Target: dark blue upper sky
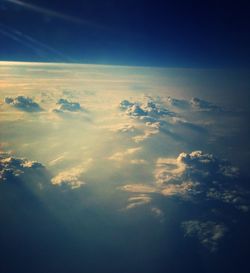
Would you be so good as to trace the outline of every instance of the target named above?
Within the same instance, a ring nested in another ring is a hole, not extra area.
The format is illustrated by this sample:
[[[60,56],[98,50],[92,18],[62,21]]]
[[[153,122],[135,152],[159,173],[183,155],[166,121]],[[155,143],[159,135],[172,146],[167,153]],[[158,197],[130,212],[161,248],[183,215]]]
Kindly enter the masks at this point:
[[[47,61],[96,63],[130,65],[170,66],[183,67],[250,67],[250,4],[246,1],[195,1],[121,0],[73,0],[69,1],[57,0],[0,0],[0,60]]]

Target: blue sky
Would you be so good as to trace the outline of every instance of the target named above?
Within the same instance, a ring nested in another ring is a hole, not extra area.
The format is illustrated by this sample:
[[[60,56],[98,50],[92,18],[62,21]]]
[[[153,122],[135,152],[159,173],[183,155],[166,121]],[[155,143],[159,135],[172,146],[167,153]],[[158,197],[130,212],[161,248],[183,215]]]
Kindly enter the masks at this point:
[[[233,2],[227,1],[152,1],[130,0],[125,1],[113,0],[98,0],[86,1],[76,0],[70,1],[26,0],[22,1],[16,0],[0,0],[0,60],[73,62],[152,66],[211,68],[218,67],[250,67],[250,21],[249,16],[250,4],[242,1]]]

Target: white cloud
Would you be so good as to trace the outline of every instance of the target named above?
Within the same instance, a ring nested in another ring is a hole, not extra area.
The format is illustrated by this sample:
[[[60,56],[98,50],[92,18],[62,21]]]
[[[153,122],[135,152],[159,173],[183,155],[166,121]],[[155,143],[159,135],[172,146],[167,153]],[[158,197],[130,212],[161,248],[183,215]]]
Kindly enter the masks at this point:
[[[128,115],[134,117],[146,117],[144,116],[155,118],[159,118],[165,116],[169,116],[173,115],[173,113],[169,111],[169,110],[158,103],[154,102],[155,101],[151,98],[147,98],[147,100],[143,102],[131,102],[127,100],[124,100],[120,102],[120,109],[124,111]]]
[[[85,182],[82,177],[92,163],[92,159],[90,159],[85,162],[84,163],[77,166],[61,172],[51,179],[51,183],[54,185],[59,186],[66,186],[72,188],[70,189],[75,189],[80,187],[85,184]]]
[[[34,102],[31,98],[23,96],[18,96],[16,97],[5,97],[4,102],[9,105],[10,105],[20,110],[28,112],[38,112],[42,110],[38,103]]]
[[[81,106],[78,102],[73,102],[69,101],[66,99],[59,99],[57,103],[57,108],[52,110],[57,113],[70,112],[76,112],[83,111],[83,108]]]
[[[189,154],[187,153],[180,153],[177,158],[159,158],[157,159],[154,172],[155,184],[151,185],[143,184],[129,184],[122,187],[121,189],[132,193],[134,192],[141,193],[156,193],[168,197],[173,197],[188,201],[203,202],[211,200],[217,200],[230,205],[243,211],[250,207],[248,200],[249,192],[244,190],[238,186],[237,181],[239,174],[238,169],[230,165],[227,161],[218,159],[211,154],[207,154],[200,151],[194,151]]]
[[[40,163],[36,161],[31,161],[27,159],[23,158],[17,158],[13,156],[10,155],[10,153],[0,152],[0,182],[11,182],[16,179],[25,177],[27,175],[32,174],[32,171],[40,171],[44,172],[45,171],[45,167]]]
[[[189,194],[195,194],[195,189],[197,185],[198,184],[191,181],[187,181],[180,184],[171,184],[164,186],[161,192],[164,196],[177,196],[185,199],[186,198],[190,198]]]
[[[200,132],[204,132],[204,129],[200,126],[190,122],[178,116],[178,114],[171,111],[166,107],[166,104],[162,98],[158,97],[155,99],[151,97],[145,97],[144,99],[137,101],[133,102],[126,100],[121,101],[120,108],[125,115],[130,117],[134,122],[139,122],[146,127],[143,132],[132,137],[133,140],[137,143],[143,142],[145,140],[161,132],[172,135],[176,134],[174,133],[175,126],[183,127],[188,129],[195,130]]]

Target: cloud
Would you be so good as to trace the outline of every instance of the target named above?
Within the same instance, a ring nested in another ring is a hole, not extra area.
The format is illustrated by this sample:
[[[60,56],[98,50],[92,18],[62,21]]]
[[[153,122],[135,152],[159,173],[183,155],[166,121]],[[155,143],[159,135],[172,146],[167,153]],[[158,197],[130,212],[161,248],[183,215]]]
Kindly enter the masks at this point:
[[[129,185],[125,185],[119,188],[121,189],[121,190],[134,193],[152,193],[157,192],[157,189],[153,186],[151,186],[143,184],[127,184]]]
[[[161,193],[165,196],[175,196],[183,198],[190,198],[189,193],[192,194],[196,193],[194,191],[194,190],[197,184],[191,181],[187,181],[180,184],[172,184],[164,186],[164,187],[161,191]]]
[[[185,164],[187,173],[190,177],[191,175],[193,179],[206,178],[211,178],[211,177],[219,179],[228,178],[237,178],[239,175],[239,169],[233,166],[226,160],[221,160],[211,154],[204,153],[201,151],[194,151],[189,154],[187,153],[182,153],[178,156],[177,161],[179,164],[181,163]]]
[[[202,245],[209,249],[212,252],[216,251],[218,247],[219,242],[221,241],[227,231],[227,229],[223,224],[219,224],[215,222],[211,221],[207,221],[203,222],[196,220],[189,220],[191,221],[186,221],[181,224],[182,227],[185,233],[186,238],[187,237],[196,237]]]
[[[143,164],[147,164],[147,161],[143,159],[134,159],[130,160],[131,165],[132,164],[139,165]]]
[[[160,208],[156,207],[152,207],[151,210],[151,211],[155,217],[159,218],[162,223],[164,220],[164,213]]]
[[[161,104],[154,102],[152,98],[146,98],[148,99],[144,102],[131,102],[127,100],[124,100],[120,102],[120,109],[124,111],[128,115],[134,117],[146,117],[157,118],[165,116],[171,116],[174,114],[171,112],[166,108],[161,105]]]
[[[139,143],[150,137],[159,133],[160,129],[160,123],[158,122],[152,123],[154,122],[146,122],[146,124],[147,128],[144,130],[143,134],[136,135],[132,137],[132,140],[137,143]]]
[[[136,128],[134,125],[126,123],[121,123],[123,124],[117,124],[113,126],[110,126],[108,127],[110,131],[114,132],[123,133],[131,133],[135,132]]]
[[[221,160],[211,154],[204,153],[201,151],[194,151],[189,154],[187,153],[182,153],[175,159],[161,158],[156,161],[155,176],[156,184],[160,186],[162,190],[162,194],[168,196],[177,196],[197,201],[206,199],[209,200],[215,199],[222,202],[230,204],[236,207],[239,207],[246,204],[246,196],[244,199],[244,190],[240,188],[236,181],[239,179],[239,170],[235,167],[225,160]]]
[[[169,97],[167,103],[166,102],[164,98],[158,97],[155,98],[147,96],[140,100],[134,101],[124,100],[120,102],[120,110],[127,116],[129,116],[135,123],[136,121],[146,126],[146,128],[141,132],[131,138],[137,143],[143,142],[145,140],[160,133],[166,134],[177,141],[183,140],[182,135],[184,130],[188,130],[197,133],[201,134],[208,133],[203,124],[197,124],[193,122],[186,120],[186,116],[182,117],[183,114],[174,112],[169,110],[166,106],[166,104],[173,103],[186,110],[191,108],[190,102],[185,100],[181,100],[173,99]]]
[[[154,185],[138,184],[129,184],[122,187],[121,189],[132,193],[134,192],[141,193],[156,193],[168,197],[177,198],[188,201],[203,202],[215,200],[228,204],[243,211],[247,211],[250,206],[248,200],[249,192],[239,186],[237,182],[239,179],[239,170],[235,167],[225,160],[221,160],[210,154],[204,153],[201,151],[194,151],[190,153],[180,153],[177,158],[158,158],[155,165],[154,175],[155,181]]]
[[[42,111],[42,109],[39,105],[38,103],[34,102],[31,98],[23,96],[18,96],[16,97],[5,97],[4,101],[5,103],[14,107],[20,110],[30,112],[37,112]]]
[[[20,182],[20,180],[23,180],[23,182],[27,182],[26,180],[36,174],[42,177],[42,175],[46,174],[46,170],[44,166],[40,163],[36,161],[31,161],[25,158],[18,158],[13,156],[9,153],[4,152],[0,152],[0,183],[2,182],[7,183],[11,183]],[[35,182],[41,186],[43,186],[39,184],[41,183]]]
[[[59,113],[68,112],[76,112],[83,111],[83,109],[79,103],[77,102],[73,102],[69,101],[66,99],[59,99],[57,103],[57,108],[52,110],[54,111],[53,112]]]
[[[167,100],[168,104],[170,104],[172,106],[180,108],[189,108],[190,106],[189,101],[183,99],[179,99],[173,98],[169,96],[168,96]]]
[[[191,100],[179,99],[173,98],[169,96],[167,100],[168,104],[174,107],[179,108],[185,110],[190,108],[195,110],[204,111],[211,111],[220,112],[224,110],[219,106],[218,106],[211,102],[195,97],[191,98]]]
[[[173,117],[170,122],[170,124],[176,126],[181,126],[179,127],[183,128],[192,129],[190,130],[195,131],[201,133],[206,133],[207,131],[204,127],[198,124],[196,124],[192,122],[190,122],[182,118],[177,117]]]
[[[90,159],[85,162],[77,166],[61,172],[51,179],[51,183],[56,186],[64,186],[68,187],[72,189],[76,189],[80,187],[85,184],[85,182],[82,177],[83,175],[88,169],[92,163],[92,159]]]
[[[147,128],[143,132],[142,134],[135,135],[132,139],[137,143],[141,142],[150,137],[159,133],[161,128],[166,122],[163,118],[176,116],[173,112],[170,112],[158,99],[157,103],[152,97],[145,97],[144,100],[132,102],[128,100],[124,100],[120,102],[120,109],[128,116],[141,122],[145,124]]]
[[[191,107],[197,110],[204,111],[213,111],[218,112],[222,111],[222,108],[212,103],[205,100],[200,99],[196,97],[195,97],[191,99],[190,102]]]
[[[129,161],[128,157],[129,158],[138,152],[141,151],[142,148],[140,147],[136,147],[134,148],[130,148],[124,151],[115,153],[109,157],[107,158],[110,160],[119,161],[117,162],[123,161],[125,160],[130,162],[134,164],[135,164],[135,160],[139,160],[141,159],[130,159]],[[138,162],[140,161],[136,161]]]
[[[132,197],[129,198],[128,201],[129,204],[127,205],[126,209],[132,209],[143,205],[148,204],[150,203],[152,198],[149,196],[144,194],[140,194],[142,195],[139,195]]]
[[[60,155],[56,158],[50,161],[49,164],[50,166],[54,166],[60,163],[65,160],[65,156],[66,152]]]
[[[235,216],[234,209],[246,213],[250,212],[249,191],[238,183],[240,179],[240,174],[238,169],[231,165],[228,161],[220,159],[211,154],[205,153],[201,151],[194,151],[190,153],[180,153],[177,158],[159,158],[156,160],[154,173],[155,183],[150,184],[128,184],[121,187],[119,189],[140,197],[146,195],[142,198],[128,199],[128,208],[135,208],[147,204],[154,204],[159,200],[156,196],[162,196],[166,198],[177,199],[185,202],[189,202],[189,206],[193,207],[195,212],[200,207],[203,215],[207,215],[208,221],[193,220],[189,220],[181,222],[181,226],[187,237],[196,237],[202,245],[212,252],[216,251],[221,240],[228,229],[226,226],[231,223],[227,220]],[[161,208],[148,206],[148,207],[162,222],[164,219],[164,212]],[[224,218],[225,223],[218,223],[213,219],[216,218],[216,213],[231,213]],[[187,213],[192,217],[192,210]],[[237,217],[241,217],[242,214],[237,213]],[[232,218],[232,225],[234,220]],[[138,202],[132,202],[133,200]]]

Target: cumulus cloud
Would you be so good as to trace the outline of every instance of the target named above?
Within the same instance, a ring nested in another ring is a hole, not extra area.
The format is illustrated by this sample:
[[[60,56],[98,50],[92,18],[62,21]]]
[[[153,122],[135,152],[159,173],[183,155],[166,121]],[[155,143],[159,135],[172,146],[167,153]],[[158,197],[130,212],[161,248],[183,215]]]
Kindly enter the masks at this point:
[[[132,139],[137,143],[141,142],[150,137],[159,133],[162,126],[166,124],[164,118],[169,118],[175,116],[175,114],[167,109],[160,100],[155,100],[151,97],[147,97],[143,99],[145,100],[132,102],[128,100],[124,100],[120,102],[120,108],[126,115],[143,123],[147,128],[140,134],[135,135]]]
[[[192,107],[197,110],[204,111],[214,111],[219,112],[217,111],[222,111],[222,108],[212,103],[205,100],[200,99],[196,97],[195,97],[191,99],[190,102],[191,107]]]
[[[174,197],[189,201],[202,202],[216,200],[230,205],[243,211],[248,211],[249,205],[248,198],[249,192],[240,187],[237,183],[239,176],[239,170],[235,167],[225,160],[221,160],[210,154],[204,153],[201,151],[194,151],[190,153],[180,153],[177,158],[158,158],[156,162],[154,173],[155,182],[153,185],[139,184],[129,184],[122,187],[121,189],[132,193],[134,192],[141,193],[156,193],[168,197]]]
[[[150,137],[154,136],[161,132],[168,135],[176,140],[180,140],[182,137],[183,130],[189,130],[201,134],[207,133],[207,131],[204,127],[204,123],[198,124],[189,121],[183,116],[182,112],[176,112],[170,111],[167,107],[167,105],[173,106],[177,106],[183,110],[188,110],[192,109],[191,103],[188,101],[175,99],[168,97],[167,102],[164,98],[158,97],[155,98],[147,96],[140,100],[132,101],[126,100],[120,101],[120,109],[125,115],[130,117],[134,122],[134,123],[139,122],[147,127],[141,132],[131,138],[137,143],[142,142]]]
[[[90,166],[92,162],[92,159],[90,159],[85,162],[84,163],[77,166],[61,172],[51,179],[51,183],[56,186],[64,186],[68,187],[72,189],[76,189],[80,187],[85,184],[83,177],[84,174]]]
[[[166,107],[164,107],[160,104],[153,101],[154,100],[150,98],[146,100],[148,101],[142,102],[131,102],[127,100],[124,100],[120,102],[120,109],[124,111],[128,115],[134,117],[145,117],[158,118],[164,116],[169,116],[173,115],[173,113],[169,111]]]
[[[182,223],[182,227],[185,233],[185,236],[190,237],[196,237],[202,245],[209,249],[212,252],[216,251],[219,243],[224,236],[227,231],[227,229],[223,224],[214,222],[212,221],[206,221],[204,222],[196,220],[189,220],[191,221],[186,221]]]
[[[159,158],[156,163],[156,167],[155,172],[156,183],[161,184],[175,184],[182,183],[185,181],[189,181],[196,182],[196,186],[201,185],[207,186],[212,183],[214,185],[213,181],[223,181],[234,178],[237,178],[239,174],[239,170],[235,167],[231,165],[228,161],[219,159],[215,157],[211,154],[204,153],[201,151],[194,151],[189,154],[187,153],[180,153],[176,159],[163,158]]]
[[[66,99],[62,99],[62,98],[57,101],[57,108],[52,110],[57,113],[70,112],[76,112],[83,111],[83,109],[80,104],[81,103],[76,102],[72,102]]]
[[[169,96],[167,100],[168,104],[171,106],[182,109],[188,109],[190,108],[195,110],[204,111],[212,111],[219,112],[223,110],[221,107],[211,102],[195,97],[194,97],[189,100],[179,99],[173,98]]]
[[[156,183],[162,188],[162,194],[169,196],[179,196],[185,198],[196,198],[196,200],[200,198],[212,199],[216,199],[222,202],[229,203],[236,206],[246,205],[243,197],[242,199],[243,190],[241,190],[236,182],[239,177],[239,170],[235,167],[225,160],[221,160],[210,154],[204,153],[201,151],[194,151],[189,154],[187,153],[182,153],[175,159],[158,159],[156,163],[155,176]]]
[[[28,112],[38,112],[42,110],[38,103],[34,102],[31,98],[24,96],[18,96],[16,97],[5,97],[4,102],[9,105],[14,107],[20,110]]]
[[[238,181],[240,177],[238,169],[231,165],[228,161],[219,159],[213,155],[199,151],[194,151],[190,153],[180,153],[177,158],[158,158],[155,164],[155,168],[154,173],[155,183],[151,184],[128,184],[120,187],[121,190],[129,192],[136,197],[142,195],[146,197],[135,199],[128,199],[128,208],[136,208],[145,204],[155,203],[157,196],[163,196],[170,199],[176,198],[195,206],[197,208],[200,204],[203,209],[203,213],[206,213],[206,208],[204,211],[204,202],[208,210],[208,214],[212,219],[207,221],[191,220],[182,222],[181,226],[187,237],[196,237],[200,243],[210,251],[213,252],[217,250],[219,243],[228,229],[224,223],[217,223],[212,220],[214,215],[210,212],[217,209],[227,212],[229,208],[231,211],[237,209],[246,214],[250,210],[249,197],[250,192],[239,186]],[[160,208],[152,206],[150,211],[162,221],[164,218],[164,213]],[[218,201],[222,204],[218,206]],[[133,200],[138,201],[133,203]]]
[[[40,163],[36,161],[31,161],[27,159],[23,158],[18,158],[13,156],[9,153],[4,152],[0,152],[0,182],[3,182],[7,183],[19,181],[23,178],[34,174],[34,172],[38,174],[39,172],[44,173],[45,171],[45,167]]]
[[[168,95],[167,101],[169,105],[180,108],[188,108],[190,105],[188,101],[183,99],[179,99],[173,98],[169,96]]]

